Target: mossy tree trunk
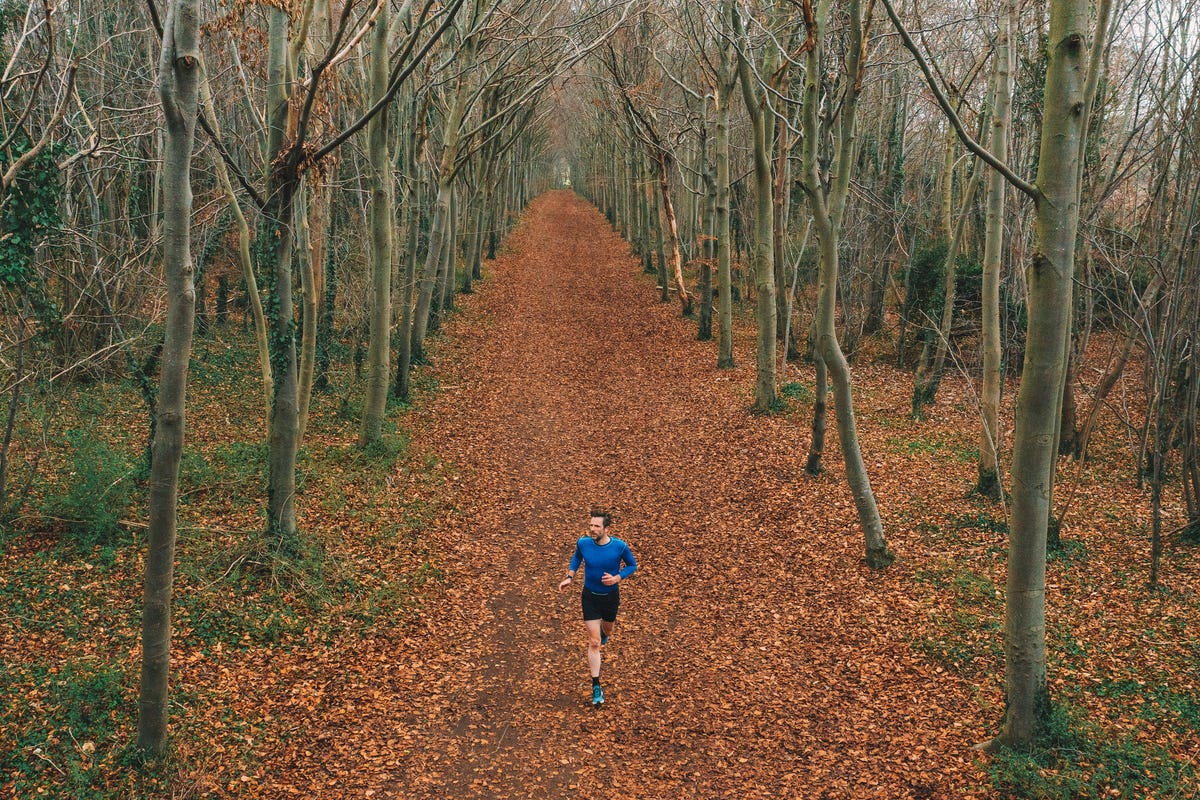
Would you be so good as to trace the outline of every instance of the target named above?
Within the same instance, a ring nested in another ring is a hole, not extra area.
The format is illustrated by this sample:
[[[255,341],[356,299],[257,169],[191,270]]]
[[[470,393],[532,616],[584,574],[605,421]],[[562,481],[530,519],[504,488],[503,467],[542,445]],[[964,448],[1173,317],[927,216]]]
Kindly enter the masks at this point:
[[[358,443],[363,448],[381,440],[389,387],[393,233],[392,180],[387,134],[388,115],[386,107],[369,122],[367,133],[368,143],[370,208],[369,217],[371,244],[371,282],[369,320],[368,379]],[[388,84],[388,52],[389,4],[384,2],[371,34],[371,58],[369,79],[372,102],[377,102],[386,95]]]

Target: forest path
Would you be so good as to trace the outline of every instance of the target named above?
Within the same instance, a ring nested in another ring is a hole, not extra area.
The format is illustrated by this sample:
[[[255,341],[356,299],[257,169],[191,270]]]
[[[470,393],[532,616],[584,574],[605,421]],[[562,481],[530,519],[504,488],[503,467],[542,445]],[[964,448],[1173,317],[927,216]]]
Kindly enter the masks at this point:
[[[909,602],[898,569],[876,574],[861,564],[861,536],[833,449],[826,477],[800,478],[805,432],[779,418],[750,416],[754,342],[740,334],[735,371],[715,369],[715,345],[695,341],[695,323],[679,317],[677,304],[661,304],[624,243],[595,209],[569,192],[553,192],[536,199],[479,290],[451,320],[436,359],[441,391],[417,412],[414,444],[439,455],[456,504],[420,533],[447,577],[447,588],[389,653],[368,644],[340,655],[350,679],[327,702],[320,740],[294,755],[302,772],[320,771],[350,795],[411,798],[956,797],[966,795],[973,756],[955,711],[971,704],[968,686],[930,688],[935,676],[894,623]],[[642,568],[624,587],[617,633],[604,651],[605,706],[591,709],[577,582],[564,594],[555,590],[593,504],[613,509],[616,535],[629,542]]]

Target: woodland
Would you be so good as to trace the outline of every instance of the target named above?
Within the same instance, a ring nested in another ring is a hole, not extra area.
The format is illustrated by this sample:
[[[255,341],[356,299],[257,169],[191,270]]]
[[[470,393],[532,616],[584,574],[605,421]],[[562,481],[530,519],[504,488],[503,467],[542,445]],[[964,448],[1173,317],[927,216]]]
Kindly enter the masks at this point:
[[[1200,43],[1195,0],[143,0],[85,5],[67,0],[0,0],[0,794],[21,798],[601,798],[1200,798],[1200,372]],[[598,506],[639,556],[612,641],[603,647],[606,703],[592,707],[577,590],[554,591]]]

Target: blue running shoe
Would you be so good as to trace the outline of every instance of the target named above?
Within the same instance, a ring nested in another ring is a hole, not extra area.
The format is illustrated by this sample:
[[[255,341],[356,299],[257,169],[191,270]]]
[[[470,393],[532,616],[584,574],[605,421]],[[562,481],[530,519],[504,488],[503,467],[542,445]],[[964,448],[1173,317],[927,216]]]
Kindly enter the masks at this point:
[[[606,645],[609,639],[608,634],[601,629],[601,646]]]
[[[592,696],[592,702],[593,706],[601,706],[604,701],[603,694],[600,684],[593,685]]]

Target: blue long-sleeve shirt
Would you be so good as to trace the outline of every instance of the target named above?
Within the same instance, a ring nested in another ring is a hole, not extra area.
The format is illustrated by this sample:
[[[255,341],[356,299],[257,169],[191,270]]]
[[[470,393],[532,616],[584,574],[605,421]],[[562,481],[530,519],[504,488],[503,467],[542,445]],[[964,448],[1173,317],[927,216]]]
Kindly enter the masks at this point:
[[[622,540],[612,537],[603,545],[598,544],[590,537],[586,536],[579,539],[570,563],[570,571],[577,571],[581,563],[585,565],[585,588],[595,594],[606,594],[616,590],[617,586],[606,586],[600,580],[605,573],[620,575],[622,581],[637,570],[636,561],[629,546]]]

